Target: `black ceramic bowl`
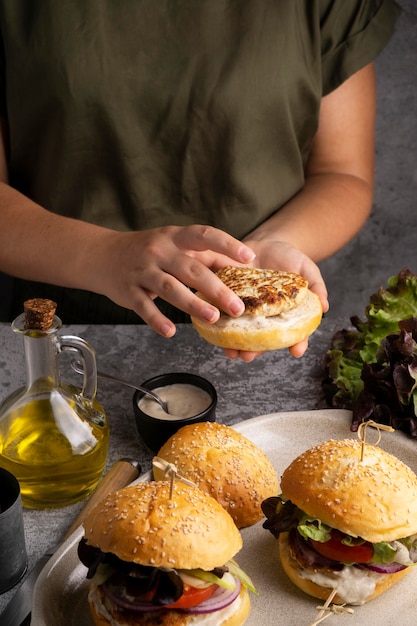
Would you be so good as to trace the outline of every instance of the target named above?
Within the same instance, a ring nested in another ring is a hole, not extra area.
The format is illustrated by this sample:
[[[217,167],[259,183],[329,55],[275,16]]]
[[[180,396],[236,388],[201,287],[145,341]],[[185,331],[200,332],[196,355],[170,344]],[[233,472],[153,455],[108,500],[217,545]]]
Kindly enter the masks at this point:
[[[135,392],[133,398],[133,406],[137,429],[141,437],[146,445],[152,452],[157,453],[164,443],[180,428],[186,425],[206,421],[214,422],[216,418],[217,394],[213,385],[206,379],[195,374],[177,372],[159,375],[144,382],[141,385],[151,390],[170,385],[180,384],[191,385],[199,388],[207,392],[211,399],[210,404],[202,411],[197,414],[190,417],[173,417],[169,419],[163,419],[149,415],[142,410],[139,405],[146,394],[140,391]]]

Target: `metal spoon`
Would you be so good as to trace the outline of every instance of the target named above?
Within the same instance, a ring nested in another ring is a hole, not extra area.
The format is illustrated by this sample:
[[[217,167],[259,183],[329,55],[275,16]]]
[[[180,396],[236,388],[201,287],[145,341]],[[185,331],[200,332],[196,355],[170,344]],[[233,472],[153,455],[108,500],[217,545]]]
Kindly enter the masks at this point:
[[[153,391],[146,388],[142,386],[131,383],[125,380],[103,372],[97,370],[97,377],[121,384],[142,392],[143,393],[150,396],[160,405],[164,412],[169,413],[167,402],[165,401]],[[79,361],[72,361],[71,366],[74,371],[80,374],[84,374],[83,368]]]

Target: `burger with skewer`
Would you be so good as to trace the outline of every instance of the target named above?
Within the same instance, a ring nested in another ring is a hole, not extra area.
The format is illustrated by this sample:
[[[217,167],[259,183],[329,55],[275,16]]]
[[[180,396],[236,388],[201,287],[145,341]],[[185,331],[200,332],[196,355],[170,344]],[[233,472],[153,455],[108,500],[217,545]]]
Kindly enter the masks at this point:
[[[281,481],[281,495],[265,499],[262,506],[266,519],[263,526],[278,538],[279,553],[283,569],[293,583],[307,594],[325,600],[336,590],[333,602],[360,605],[371,600],[387,590],[412,571],[417,562],[417,477],[412,470],[398,459],[377,446],[351,439],[326,441],[306,451],[296,458],[283,473]]]
[[[87,576],[90,580],[88,601],[94,622],[97,626],[239,626],[245,622],[250,610],[249,589],[255,591],[251,581],[233,558],[242,546],[242,539],[230,515],[212,498],[193,486],[175,480],[139,483],[112,493],[92,511],[84,523],[84,535],[78,546],[79,558],[88,569]]]

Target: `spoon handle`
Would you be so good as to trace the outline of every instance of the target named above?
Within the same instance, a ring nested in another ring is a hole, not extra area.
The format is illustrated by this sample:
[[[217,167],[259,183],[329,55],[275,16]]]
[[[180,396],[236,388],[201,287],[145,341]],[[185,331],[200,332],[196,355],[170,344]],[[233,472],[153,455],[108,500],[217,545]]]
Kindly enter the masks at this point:
[[[167,403],[151,390],[148,389],[140,385],[136,385],[125,380],[109,374],[105,373],[101,371],[97,371],[97,375],[99,378],[106,379],[113,382],[125,385],[139,391],[151,396],[162,408],[167,414],[168,412]]]
[[[130,387],[152,397],[162,408],[166,413],[169,413],[167,403],[163,400],[155,393],[151,390],[139,385],[136,385],[125,380],[109,374],[105,373],[101,371],[97,371],[97,377]],[[71,364],[72,369],[79,374],[83,374],[83,369],[81,364],[77,361],[73,360]]]

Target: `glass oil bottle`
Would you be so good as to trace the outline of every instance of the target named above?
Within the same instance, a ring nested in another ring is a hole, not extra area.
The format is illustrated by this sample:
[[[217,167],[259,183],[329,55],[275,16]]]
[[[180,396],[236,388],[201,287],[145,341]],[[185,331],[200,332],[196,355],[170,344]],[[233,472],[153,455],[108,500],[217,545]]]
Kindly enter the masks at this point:
[[[90,345],[78,336],[59,336],[58,332],[63,324],[55,314],[56,304],[49,300],[35,298],[24,302],[25,312],[14,320],[11,329],[23,337],[27,384],[6,398],[0,405],[0,465],[15,475],[20,484],[23,505],[29,508],[47,508],[67,505],[86,497],[95,487],[104,469],[109,443],[109,427],[105,411],[96,399],[97,377],[95,354]],[[70,384],[61,383],[58,360],[59,355],[66,350],[72,351],[83,362],[84,378],[82,389]]]

